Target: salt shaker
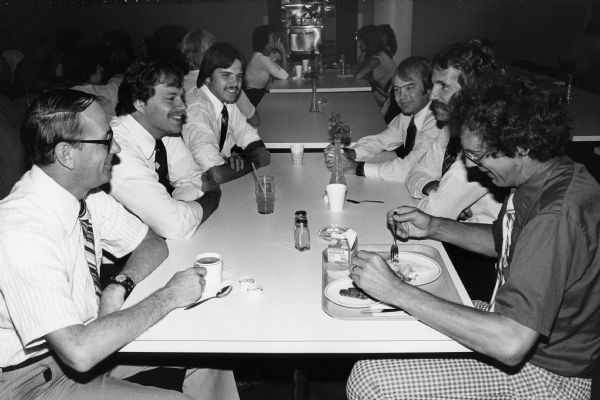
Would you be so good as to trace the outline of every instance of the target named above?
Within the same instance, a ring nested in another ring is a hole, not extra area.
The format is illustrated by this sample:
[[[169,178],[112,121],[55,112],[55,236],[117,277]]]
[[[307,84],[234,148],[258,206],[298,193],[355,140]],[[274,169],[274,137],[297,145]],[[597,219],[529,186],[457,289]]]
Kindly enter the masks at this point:
[[[308,226],[307,217],[306,211],[302,210],[298,210],[295,214],[294,238],[295,240],[295,248],[300,251],[310,250],[310,235]]]

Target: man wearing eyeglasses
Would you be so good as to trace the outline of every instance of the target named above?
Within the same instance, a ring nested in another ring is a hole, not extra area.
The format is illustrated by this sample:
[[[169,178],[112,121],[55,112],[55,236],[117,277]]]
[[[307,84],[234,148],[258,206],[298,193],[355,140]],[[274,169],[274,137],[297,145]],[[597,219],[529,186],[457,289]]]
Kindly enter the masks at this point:
[[[482,399],[589,399],[593,374],[600,356],[600,187],[585,167],[570,160],[563,151],[570,138],[568,105],[557,93],[553,84],[535,78],[487,75],[463,90],[452,112],[452,117],[461,133],[460,139],[468,167],[477,168],[497,185],[511,190],[494,224],[466,224],[429,215],[414,207],[402,206],[388,212],[388,223],[400,238],[426,238],[446,241],[470,250],[497,257],[497,278],[493,295],[488,305],[478,301],[474,308],[449,302],[400,280],[380,256],[374,253],[360,252],[353,260],[351,276],[355,284],[372,297],[405,310],[419,320],[475,352],[472,358],[428,358],[361,361],[354,366],[348,385],[348,399],[421,399],[425,398]]]
[[[436,120],[430,108],[431,80],[431,63],[423,57],[409,57],[401,62],[396,70],[392,79],[393,87],[393,95],[402,112],[391,121],[383,132],[361,138],[356,144],[344,149],[342,160],[345,172],[367,177],[393,181],[405,181],[411,176],[413,167],[424,159],[431,159],[432,168],[441,168],[443,154],[430,154],[435,142],[440,142],[437,147],[443,148],[448,141],[448,132],[436,126]],[[326,165],[330,170],[333,166],[333,145],[324,149]],[[388,158],[383,160],[377,159],[380,157]]]
[[[225,399],[239,399],[231,372],[193,369],[185,370],[184,393],[137,385],[121,379],[141,371],[143,367],[120,367],[104,372],[114,366],[111,361],[92,371],[98,364],[141,334],[172,310],[189,305],[202,296],[205,270],[195,267],[176,273],[166,285],[135,305],[121,310],[125,300],[134,287],[164,261],[168,253],[165,241],[98,187],[110,181],[113,160],[121,148],[112,138],[112,132],[102,107],[95,96],[74,90],[61,89],[46,92],[35,100],[25,114],[21,130],[22,142],[34,165],[17,183],[10,194],[0,205],[0,398],[5,399],[207,399],[215,395]],[[104,288],[99,279],[103,250],[119,257],[131,253],[122,271]]]

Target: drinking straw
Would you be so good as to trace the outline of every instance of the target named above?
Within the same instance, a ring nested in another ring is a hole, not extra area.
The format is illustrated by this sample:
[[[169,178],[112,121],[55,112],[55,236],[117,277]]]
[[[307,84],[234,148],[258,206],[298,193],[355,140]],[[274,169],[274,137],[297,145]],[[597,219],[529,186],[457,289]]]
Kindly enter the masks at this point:
[[[260,185],[262,192],[266,194],[266,186],[262,184],[258,177],[257,171],[255,166],[253,162],[251,162],[251,164],[253,168],[253,172],[256,180],[259,184],[259,187]]]

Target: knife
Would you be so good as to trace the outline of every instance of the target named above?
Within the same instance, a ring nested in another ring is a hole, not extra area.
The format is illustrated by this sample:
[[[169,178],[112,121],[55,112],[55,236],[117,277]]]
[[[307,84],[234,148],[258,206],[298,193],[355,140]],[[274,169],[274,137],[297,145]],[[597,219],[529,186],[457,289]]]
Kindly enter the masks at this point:
[[[395,308],[390,308],[386,309],[369,309],[361,310],[361,314],[381,313],[396,312],[404,312],[404,310],[403,309]]]

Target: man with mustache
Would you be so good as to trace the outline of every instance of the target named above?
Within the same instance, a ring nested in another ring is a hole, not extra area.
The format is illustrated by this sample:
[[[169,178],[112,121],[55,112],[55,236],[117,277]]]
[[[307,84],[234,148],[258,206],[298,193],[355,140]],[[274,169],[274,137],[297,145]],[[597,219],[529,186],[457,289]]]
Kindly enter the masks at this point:
[[[22,143],[34,165],[17,183],[9,196],[0,203],[0,399],[30,399],[63,400],[117,399],[142,400],[239,399],[231,371],[204,369],[181,369],[184,376],[183,393],[128,382],[123,379],[153,367],[117,366],[111,356],[173,310],[193,303],[203,294],[205,268],[192,267],[176,273],[166,285],[131,307],[121,309],[131,290],[166,259],[168,250],[164,240],[98,187],[110,181],[113,160],[120,150],[97,96],[74,90],[60,89],[45,92],[32,102],[25,114],[21,129]],[[99,279],[103,250],[118,256],[130,255],[120,274],[110,278],[108,285],[103,286]]]
[[[182,136],[197,162],[208,176],[219,184],[236,179],[252,171],[253,165],[257,168],[268,165],[270,161],[270,155],[255,128],[250,125],[235,103],[241,87],[244,69],[244,58],[240,52],[228,43],[217,43],[205,52],[199,72],[196,89],[189,90],[186,94],[187,110],[187,120],[183,128]]]
[[[186,114],[182,87],[183,73],[171,63],[147,59],[134,62],[126,71],[118,92],[119,98],[116,109],[117,117],[110,122],[117,142],[121,147],[120,162],[114,166],[109,192],[120,202],[161,236],[170,239],[182,239],[191,237],[199,227],[218,207],[221,194],[218,184],[203,174],[180,135]]]
[[[431,66],[430,61],[422,57],[409,57],[400,63],[392,78],[392,90],[394,99],[401,109],[402,113],[392,120],[386,129],[379,134],[362,137],[356,144],[344,149],[342,156],[342,161],[345,173],[352,173],[369,178],[375,178],[393,181],[405,181],[411,174],[412,168],[424,158],[429,157],[437,158],[437,169],[441,169],[442,159],[442,153],[428,155],[435,142],[441,142],[436,147],[443,147],[448,141],[447,131],[441,129],[436,126],[436,121],[429,107],[429,101],[431,90]],[[326,166],[331,169],[333,165],[333,146],[331,145],[324,150]],[[380,154],[385,157],[386,151],[394,158],[381,161],[376,161]]]
[[[456,161],[459,150],[457,135],[451,135],[448,143],[434,142],[430,157],[424,157],[415,167],[406,183],[409,190],[414,198],[420,199],[419,208],[432,215],[455,219],[460,217],[471,222],[490,222],[495,219],[500,208],[500,203],[489,190],[495,186],[481,183],[487,181],[486,177],[474,170],[468,171],[460,158]],[[447,47],[435,55],[433,59],[431,102],[431,109],[439,125],[448,130],[452,100],[460,91],[463,86],[474,81],[483,74],[496,69],[495,56],[492,48],[478,40],[468,40]],[[444,159],[440,166],[439,157]]]

